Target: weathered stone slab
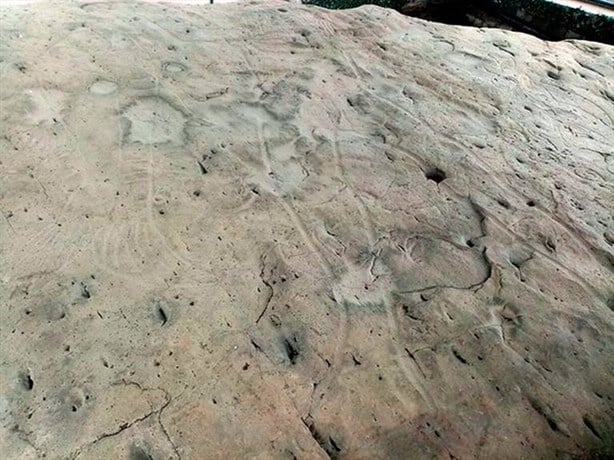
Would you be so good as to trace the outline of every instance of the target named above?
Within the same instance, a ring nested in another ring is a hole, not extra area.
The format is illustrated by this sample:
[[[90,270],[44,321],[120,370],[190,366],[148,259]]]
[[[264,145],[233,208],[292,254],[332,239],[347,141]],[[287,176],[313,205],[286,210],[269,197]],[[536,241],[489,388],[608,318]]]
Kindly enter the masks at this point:
[[[5,458],[137,459],[282,458],[570,458],[612,453],[613,342],[614,48],[578,40],[552,44],[521,34],[431,24],[376,7],[336,12],[281,3],[199,6],[120,3],[48,4],[0,8],[0,103],[0,257],[0,390],[0,450]]]

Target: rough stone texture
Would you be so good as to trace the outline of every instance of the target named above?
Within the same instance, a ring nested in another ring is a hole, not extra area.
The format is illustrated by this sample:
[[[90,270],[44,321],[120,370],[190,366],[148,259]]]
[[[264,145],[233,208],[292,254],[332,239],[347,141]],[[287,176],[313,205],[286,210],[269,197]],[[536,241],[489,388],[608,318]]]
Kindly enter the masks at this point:
[[[91,3],[2,8],[0,206],[1,450],[5,458],[137,459],[282,458],[570,458],[612,455],[613,342],[614,52],[612,47],[585,42],[547,43],[525,35],[430,24],[373,6],[338,12],[278,3],[211,7]]]

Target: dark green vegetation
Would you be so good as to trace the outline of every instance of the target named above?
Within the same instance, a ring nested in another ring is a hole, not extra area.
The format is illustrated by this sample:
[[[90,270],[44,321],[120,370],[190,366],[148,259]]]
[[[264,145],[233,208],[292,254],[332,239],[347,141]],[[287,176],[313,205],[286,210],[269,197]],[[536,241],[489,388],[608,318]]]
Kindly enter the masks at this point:
[[[533,34],[541,38],[551,40],[576,39],[584,39],[614,44],[614,17],[594,14],[582,10],[543,0],[476,0],[470,1],[438,0],[306,0],[304,3],[332,9],[346,9],[368,4],[391,8],[409,15],[446,23],[479,26],[499,26]]]

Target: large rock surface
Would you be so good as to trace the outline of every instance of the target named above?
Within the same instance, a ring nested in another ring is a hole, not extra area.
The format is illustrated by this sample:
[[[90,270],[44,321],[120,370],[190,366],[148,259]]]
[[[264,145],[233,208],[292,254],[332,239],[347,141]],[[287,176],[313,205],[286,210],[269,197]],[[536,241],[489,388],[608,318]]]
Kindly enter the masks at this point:
[[[549,43],[521,34],[431,24],[376,7],[337,12],[279,3],[221,6],[149,5],[124,3],[50,4],[0,8],[1,30],[0,285],[1,341],[0,449],[6,459],[46,459],[373,458],[571,458],[613,454],[613,357],[614,48],[589,42]]]

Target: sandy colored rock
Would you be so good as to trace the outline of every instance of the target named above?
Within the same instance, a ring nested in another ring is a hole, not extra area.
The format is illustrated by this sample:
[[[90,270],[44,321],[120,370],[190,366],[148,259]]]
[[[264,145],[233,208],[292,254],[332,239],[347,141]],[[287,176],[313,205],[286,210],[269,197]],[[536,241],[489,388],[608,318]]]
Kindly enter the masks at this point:
[[[118,3],[48,4],[0,8],[1,149],[0,172],[1,451],[6,459],[27,459],[402,458],[588,458],[613,455],[613,357],[614,48],[578,40],[550,44],[522,34],[432,24],[375,7],[336,12],[281,3],[211,6]]]

